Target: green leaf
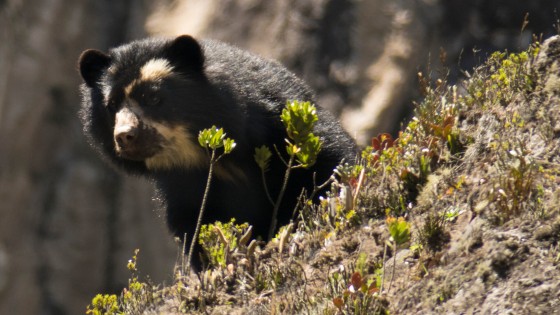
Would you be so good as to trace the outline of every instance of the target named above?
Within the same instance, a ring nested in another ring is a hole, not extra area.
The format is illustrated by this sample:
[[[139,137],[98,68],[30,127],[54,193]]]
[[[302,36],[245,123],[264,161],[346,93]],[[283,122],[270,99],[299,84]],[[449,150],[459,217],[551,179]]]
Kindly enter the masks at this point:
[[[254,158],[257,163],[259,167],[263,172],[267,171],[272,154],[269,148],[264,145],[263,146],[256,148],[255,147],[255,151]]]
[[[281,119],[286,129],[289,138],[293,140],[297,144],[302,143],[312,131],[315,123],[318,119],[316,112],[316,108],[309,102],[289,101],[283,110],[281,115]]]
[[[295,157],[300,166],[307,168],[315,164],[319,152],[321,148],[321,142],[319,138],[312,133],[314,125],[318,119],[316,108],[309,102],[289,101],[283,110],[281,115],[281,119],[285,127],[289,139],[286,139],[287,145],[286,149],[288,154]]]
[[[205,148],[210,148],[211,150],[215,150],[219,148],[224,147],[224,154],[228,154],[235,148],[236,144],[233,139],[227,138],[223,128],[217,128],[216,126],[212,126],[211,128],[203,130],[199,132],[198,140],[200,145]]]
[[[314,134],[309,134],[306,140],[301,145],[299,152],[296,153],[296,159],[302,166],[306,168],[310,167],[314,165],[321,148],[321,143],[319,137],[312,135]]]
[[[229,222],[225,223],[217,221],[212,224],[205,224],[201,226],[200,232],[198,238],[198,242],[201,246],[204,253],[209,260],[211,266],[225,268],[227,264],[229,255],[236,251],[239,245],[238,241],[244,236],[249,227],[248,223],[236,224],[233,217]]]
[[[393,217],[388,217],[387,222],[390,234],[397,246],[399,246],[405,243],[410,240],[410,225],[404,218],[400,217],[398,219]]]
[[[211,130],[209,129],[205,129],[199,132],[198,140],[200,145],[205,148],[208,148],[208,144],[210,140],[211,136]]]
[[[223,140],[225,136],[223,128],[219,128],[219,129],[214,126],[212,126],[211,130],[211,138],[209,142],[209,147],[214,150],[223,146],[224,144]]]
[[[287,144],[286,148],[288,155],[292,156],[295,155],[300,152],[301,149],[296,145],[291,143],[290,142],[286,140]]]
[[[224,148],[224,154],[229,154],[235,148],[236,144],[234,140],[230,138],[225,138],[223,142]]]

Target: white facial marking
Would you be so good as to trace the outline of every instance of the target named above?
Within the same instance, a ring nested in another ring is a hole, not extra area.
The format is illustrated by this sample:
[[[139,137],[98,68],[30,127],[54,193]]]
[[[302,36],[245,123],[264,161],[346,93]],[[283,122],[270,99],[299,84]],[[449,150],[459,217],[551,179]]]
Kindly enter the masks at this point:
[[[173,67],[168,60],[159,58],[157,59],[152,59],[147,62],[141,67],[140,72],[140,77],[134,80],[128,85],[124,89],[125,95],[129,96],[133,89],[136,85],[143,81],[152,81],[156,82],[160,81],[165,78],[171,76],[173,73]]]
[[[153,59],[149,60],[146,64],[144,64],[140,70],[140,80],[147,80],[158,81],[172,74],[173,72],[173,67],[168,60],[157,58],[159,59]]]

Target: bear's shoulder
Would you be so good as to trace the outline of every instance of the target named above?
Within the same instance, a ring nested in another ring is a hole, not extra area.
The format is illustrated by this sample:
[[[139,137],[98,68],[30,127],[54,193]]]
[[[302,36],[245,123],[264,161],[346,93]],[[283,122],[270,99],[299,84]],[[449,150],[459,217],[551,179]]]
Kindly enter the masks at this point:
[[[301,79],[277,61],[268,59],[229,44],[215,40],[202,39],[200,42],[205,60],[204,72],[209,81],[216,86],[225,86],[231,89],[233,93],[249,101],[257,102],[261,105],[281,104],[285,105],[285,100],[303,100],[315,102],[315,95],[311,88]],[[279,108],[270,108],[277,112]]]

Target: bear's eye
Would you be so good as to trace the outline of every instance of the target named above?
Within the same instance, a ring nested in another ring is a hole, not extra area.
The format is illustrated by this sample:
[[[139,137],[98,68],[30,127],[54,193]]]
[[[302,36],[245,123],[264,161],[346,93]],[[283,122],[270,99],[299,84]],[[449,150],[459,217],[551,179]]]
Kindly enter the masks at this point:
[[[154,106],[159,105],[159,104],[161,100],[159,96],[155,93],[151,93],[147,92],[148,93],[142,93],[141,96],[142,103],[147,106]]]
[[[109,112],[113,114],[116,113],[117,109],[117,104],[115,100],[113,99],[112,99],[107,102],[107,106],[106,107]]]

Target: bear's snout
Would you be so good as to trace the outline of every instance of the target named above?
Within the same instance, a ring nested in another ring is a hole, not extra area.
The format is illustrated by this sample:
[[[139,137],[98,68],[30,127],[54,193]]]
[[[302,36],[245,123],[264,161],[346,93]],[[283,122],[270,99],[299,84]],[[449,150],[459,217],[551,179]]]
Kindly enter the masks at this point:
[[[125,150],[128,148],[130,148],[134,141],[138,132],[137,128],[127,128],[129,129],[119,131],[119,132],[115,134],[115,140],[117,144],[120,148]]]
[[[139,117],[131,110],[127,107],[123,107],[117,112],[115,116],[114,137],[115,142],[117,146],[117,150],[124,151],[131,148],[138,134],[138,130],[140,122]]]
[[[133,160],[142,160],[150,157],[157,153],[161,148],[162,137],[159,134],[156,129],[143,122],[143,118],[135,113],[129,108],[125,106],[118,111],[115,115],[115,125],[113,131],[113,135],[116,153],[123,158]]]

